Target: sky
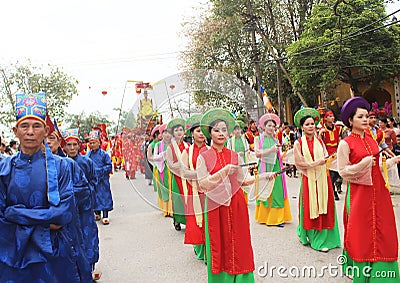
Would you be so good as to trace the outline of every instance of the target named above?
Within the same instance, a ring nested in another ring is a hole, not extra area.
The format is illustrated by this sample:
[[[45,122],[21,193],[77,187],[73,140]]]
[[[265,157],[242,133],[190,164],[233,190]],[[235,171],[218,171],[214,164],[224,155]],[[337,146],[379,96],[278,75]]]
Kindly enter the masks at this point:
[[[185,44],[181,24],[199,13],[199,8],[204,7],[206,0],[75,0],[64,1],[43,0],[15,0],[1,2],[0,25],[2,29],[2,43],[0,47],[0,63],[13,63],[30,59],[33,66],[45,66],[49,64],[62,67],[63,71],[79,81],[78,88],[79,95],[73,98],[68,109],[69,113],[91,112],[98,111],[115,120],[119,112],[112,109],[120,108],[124,92],[123,110],[128,110],[134,103],[137,97],[133,83],[127,80],[155,82],[179,72],[178,52],[184,50]],[[101,95],[104,90],[107,95]]]

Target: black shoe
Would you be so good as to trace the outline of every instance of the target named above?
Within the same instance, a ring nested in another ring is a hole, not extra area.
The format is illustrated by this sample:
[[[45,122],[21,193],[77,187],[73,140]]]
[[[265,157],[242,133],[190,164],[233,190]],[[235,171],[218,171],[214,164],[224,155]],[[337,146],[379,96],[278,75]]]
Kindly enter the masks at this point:
[[[335,201],[338,201],[339,199],[339,197],[336,191],[335,190],[334,195]]]
[[[177,231],[181,231],[181,228],[180,223],[174,223],[175,230]]]

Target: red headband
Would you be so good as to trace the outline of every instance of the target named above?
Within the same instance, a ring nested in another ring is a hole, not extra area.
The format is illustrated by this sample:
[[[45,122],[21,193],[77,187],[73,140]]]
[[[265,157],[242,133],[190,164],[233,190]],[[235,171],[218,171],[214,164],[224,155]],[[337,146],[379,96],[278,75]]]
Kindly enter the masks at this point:
[[[335,114],[331,111],[327,111],[324,116],[325,120],[329,115],[333,115]]]

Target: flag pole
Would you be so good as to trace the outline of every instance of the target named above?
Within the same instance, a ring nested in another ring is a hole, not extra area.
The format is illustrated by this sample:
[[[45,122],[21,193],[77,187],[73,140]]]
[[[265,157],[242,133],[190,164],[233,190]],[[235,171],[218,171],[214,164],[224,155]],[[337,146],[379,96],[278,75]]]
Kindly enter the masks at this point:
[[[132,82],[136,82],[136,83],[138,82],[143,83],[143,81],[133,80],[126,80],[124,88],[123,95],[121,101],[120,109],[119,114],[118,120],[117,122],[116,133],[115,135],[119,134],[118,133],[119,125],[121,118],[122,112],[122,108],[125,94],[127,86],[128,83]]]
[[[118,119],[117,123],[115,136],[117,136],[119,127],[119,125],[122,113],[122,108],[125,94],[126,90],[127,84],[129,81],[128,79],[125,83],[124,89],[121,101],[121,105],[120,106]]]
[[[166,91],[169,104],[171,113],[171,118],[174,118],[173,113],[172,107],[169,94],[168,91],[167,84],[166,86],[166,82],[164,79],[164,83]]]

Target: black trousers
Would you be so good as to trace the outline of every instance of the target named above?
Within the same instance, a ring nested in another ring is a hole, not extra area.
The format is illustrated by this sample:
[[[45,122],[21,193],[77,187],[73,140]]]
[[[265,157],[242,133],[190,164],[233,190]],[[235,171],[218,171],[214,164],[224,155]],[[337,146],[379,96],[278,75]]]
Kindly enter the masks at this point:
[[[108,211],[103,211],[103,218],[108,218]],[[97,210],[94,211],[95,215],[97,215],[101,216],[101,211]]]
[[[334,191],[341,190],[342,180],[342,179],[338,172],[336,171],[330,170],[330,176],[333,188]],[[336,190],[335,188],[336,186]]]

